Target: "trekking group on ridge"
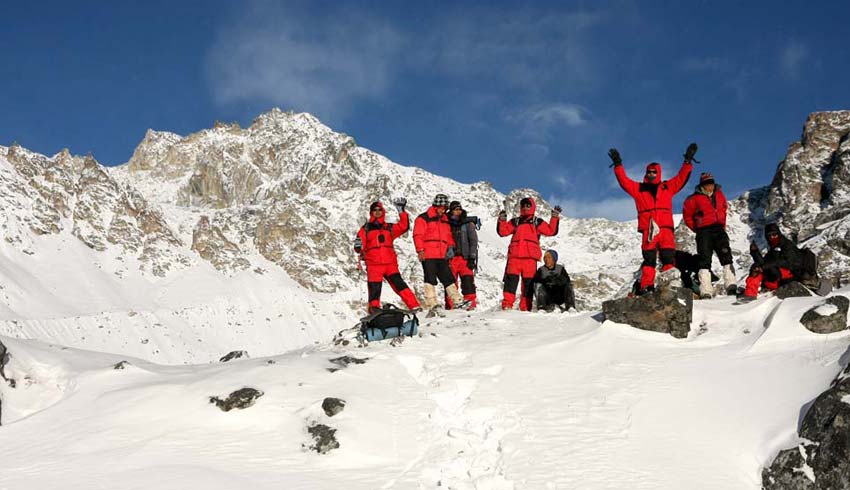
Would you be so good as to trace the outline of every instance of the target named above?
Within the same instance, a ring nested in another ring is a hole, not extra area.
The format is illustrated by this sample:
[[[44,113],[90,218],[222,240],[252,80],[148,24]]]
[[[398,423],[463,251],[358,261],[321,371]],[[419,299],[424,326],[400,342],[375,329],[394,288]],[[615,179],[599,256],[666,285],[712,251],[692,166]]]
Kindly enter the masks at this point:
[[[728,296],[739,293],[726,226],[727,202],[721,187],[710,172],[702,172],[693,193],[683,203],[683,221],[695,234],[697,255],[675,249],[672,199],[689,181],[698,147],[692,142],[686,149],[678,174],[663,181],[661,165],[654,162],[647,164],[642,182],[628,178],[619,151],[613,148],[608,152],[616,179],[621,188],[634,199],[641,242],[642,261],[639,278],[633,290],[636,296],[655,291],[657,261],[661,262],[659,285],[672,284],[690,286],[694,279],[699,283],[699,299],[713,297],[713,281],[717,279],[711,271],[712,256],[716,254],[722,267],[723,288]],[[385,279],[411,311],[438,309],[437,284],[443,285],[446,309],[475,309],[478,303],[474,276],[477,271],[480,219],[467,214],[459,201],[452,201],[444,194],[437,194],[428,209],[414,219],[413,238],[416,252],[423,269],[424,297],[421,305],[400,274],[393,241],[408,231],[410,221],[404,197],[393,201],[400,217],[398,223],[387,223],[382,202],[370,204],[368,221],[359,230],[354,245],[355,251],[366,264],[369,312],[379,308],[382,284]],[[496,228],[499,237],[511,236],[503,280],[502,309],[513,309],[516,302],[516,290],[520,287],[519,310],[530,311],[535,300],[539,311],[553,311],[557,306],[562,312],[575,307],[575,297],[570,278],[555,250],[541,251],[539,236],[554,236],[558,234],[561,208],[555,205],[548,221],[536,215],[536,203],[532,197],[520,199],[520,215],[509,220],[506,211],[499,211]],[[778,225],[771,223],[763,229],[769,250],[764,257],[754,241],[750,247],[753,262],[741,300],[754,299],[761,288],[772,290],[789,281],[796,280],[811,288],[818,288],[817,261],[812,251],[799,248],[779,231]]]

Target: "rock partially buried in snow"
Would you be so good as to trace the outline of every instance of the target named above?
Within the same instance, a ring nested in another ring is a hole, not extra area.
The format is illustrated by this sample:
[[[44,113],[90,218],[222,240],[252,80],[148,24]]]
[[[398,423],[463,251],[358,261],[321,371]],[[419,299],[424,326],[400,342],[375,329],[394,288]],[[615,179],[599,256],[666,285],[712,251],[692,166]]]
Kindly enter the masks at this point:
[[[329,361],[339,367],[329,368],[327,370],[332,373],[345,368],[351,364],[364,364],[369,358],[359,358],[345,355],[337,358],[329,359]]]
[[[323,400],[322,404],[322,408],[324,412],[328,417],[332,417],[336,415],[344,410],[346,404],[345,400],[337,398],[332,397],[328,397]]]
[[[325,454],[332,450],[341,447],[335,436],[336,430],[324,424],[312,424],[307,430],[314,440],[314,444],[308,447],[310,450],[314,450],[320,454]]]
[[[114,370],[122,370],[131,365],[128,361],[119,361],[121,362],[115,364],[113,367]]]
[[[693,296],[690,290],[683,288],[663,288],[654,292],[631,298],[627,297],[603,302],[603,312],[606,319],[613,322],[626,324],[639,329],[664,333],[668,333],[676,338],[686,338],[690,329],[692,318]]]
[[[848,307],[850,307],[850,300],[843,296],[832,296],[823,303],[805,312],[799,321],[810,331],[823,334],[838,332],[847,329],[847,321]]]
[[[797,447],[781,451],[771,465],[763,470],[762,478],[765,490],[827,489],[836,490],[850,490],[850,365],[833,382],[831,387],[816,398],[803,419],[799,435],[804,442]],[[807,483],[794,475],[801,471],[809,474],[817,484]]]
[[[232,351],[227,354],[218,360],[221,362],[228,362],[232,360],[244,358],[248,358],[249,356],[246,350],[240,350],[238,351]]]
[[[259,397],[263,396],[264,392],[251,388],[246,387],[233,392],[224,400],[214,396],[209,397],[210,403],[213,403],[223,411],[227,412],[233,409],[243,409],[251,407]]]
[[[774,294],[777,298],[784,299],[794,297],[808,297],[813,295],[811,291],[800,283],[796,281],[792,281],[777,288]]]
[[[8,361],[8,352],[6,346],[0,340],[0,377],[5,380],[6,378],[4,370],[5,365]]]

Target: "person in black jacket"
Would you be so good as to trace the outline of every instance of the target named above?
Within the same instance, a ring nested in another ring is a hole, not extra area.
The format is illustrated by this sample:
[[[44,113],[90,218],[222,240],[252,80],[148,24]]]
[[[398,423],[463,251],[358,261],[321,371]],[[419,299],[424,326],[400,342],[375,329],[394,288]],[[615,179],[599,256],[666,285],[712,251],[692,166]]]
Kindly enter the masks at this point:
[[[744,296],[756,297],[761,286],[769,290],[776,290],[780,285],[796,280],[809,287],[817,287],[819,280],[817,272],[817,259],[813,252],[807,249],[798,248],[792,241],[783,235],[775,222],[765,225],[764,232],[769,248],[764,257],[756,243],[752,242],[750,246],[750,252],[754,262],[751,268],[749,276],[746,281]]]
[[[570,308],[575,308],[575,299],[570,277],[563,266],[557,263],[558,253],[550,248],[543,256],[544,265],[538,268],[532,281],[537,301],[537,311],[553,311],[557,305],[564,312]]]

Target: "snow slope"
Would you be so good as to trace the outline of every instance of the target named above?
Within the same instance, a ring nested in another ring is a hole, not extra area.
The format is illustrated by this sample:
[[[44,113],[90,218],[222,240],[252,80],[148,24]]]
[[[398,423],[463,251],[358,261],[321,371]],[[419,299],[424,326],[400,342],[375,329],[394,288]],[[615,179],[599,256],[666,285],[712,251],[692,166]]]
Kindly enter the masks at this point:
[[[33,341],[1,337],[12,355],[5,375],[16,380],[17,388],[0,385],[3,408],[0,489],[233,489],[310,489],[443,488],[466,489],[759,489],[761,469],[779,449],[793,445],[802,407],[824,390],[847,357],[850,332],[820,336],[806,331],[798,320],[803,311],[823,301],[818,298],[764,299],[736,307],[725,297],[696,303],[691,335],[684,340],[597,320],[592,314],[551,314],[491,311],[457,312],[423,325],[421,337],[406,340],[398,347],[376,342],[362,349],[320,345],[280,355],[209,365],[167,366],[127,357],[83,351]],[[224,413],[207,401],[209,396],[223,397],[241,387],[253,387],[266,393],[250,408]],[[314,421],[334,427],[341,447],[323,455],[304,449],[311,444],[305,428]],[[329,419],[319,406],[325,397],[340,397],[348,402],[343,412]],[[368,360],[331,373],[332,359],[346,354]],[[111,367],[122,359],[132,363],[122,371]]]

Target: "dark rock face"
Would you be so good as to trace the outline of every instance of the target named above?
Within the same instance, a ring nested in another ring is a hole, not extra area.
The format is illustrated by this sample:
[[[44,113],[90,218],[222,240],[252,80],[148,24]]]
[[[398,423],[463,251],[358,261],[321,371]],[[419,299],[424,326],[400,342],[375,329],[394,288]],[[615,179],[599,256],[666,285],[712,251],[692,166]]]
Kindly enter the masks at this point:
[[[351,364],[364,364],[369,358],[358,358],[351,356],[346,355],[337,358],[329,359],[329,363],[330,362],[338,367],[335,367],[326,369],[330,372],[335,372],[346,367]]]
[[[799,321],[809,330],[815,333],[833,333],[847,329],[847,321],[848,307],[850,307],[850,300],[843,296],[832,296],[823,303],[805,312]],[[825,305],[832,305],[838,308],[837,312],[827,315],[822,315],[816,311]]]
[[[122,361],[120,362],[115,364],[113,367],[114,370],[122,370],[131,365],[128,361]]]
[[[776,298],[784,299],[794,297],[808,297],[814,295],[811,291],[800,283],[796,281],[792,281],[785,284],[776,289],[774,293]]]
[[[631,298],[622,298],[603,302],[603,312],[606,319],[614,322],[627,324],[639,329],[671,334],[674,338],[683,338],[687,337],[692,319],[693,296],[691,291],[684,288],[662,288],[654,292]]]
[[[332,417],[339,413],[343,411],[346,404],[345,400],[340,399],[338,398],[328,397],[323,400],[322,407],[323,411],[328,417]]]
[[[6,346],[0,341],[0,377],[5,380],[6,378],[4,371],[5,366],[8,361],[8,352]]]
[[[247,352],[248,351],[241,350],[237,351],[232,351],[224,356],[218,361],[223,362],[228,362],[232,360],[244,358],[248,358],[249,356]]]
[[[332,450],[341,447],[335,436],[336,429],[335,429],[323,424],[312,424],[307,430],[314,440],[314,444],[307,449],[313,450],[321,454],[325,454]]]
[[[264,392],[251,388],[242,388],[231,393],[227,398],[223,400],[213,396],[209,397],[210,402],[219,407],[222,411],[227,412],[233,409],[243,409],[248,408],[253,405],[258,398],[264,395]]]
[[[794,448],[782,451],[772,464],[763,471],[763,482],[765,490],[786,490],[809,489],[850,490],[850,365],[836,379],[830,388],[819,396],[813,403],[803,420],[799,435],[806,443]],[[799,477],[799,472],[803,462],[812,470],[816,481],[807,485]],[[797,453],[797,461],[793,453]]]
[[[771,466],[764,470],[762,476],[762,481],[763,489],[768,490],[776,489],[789,490],[815,490],[817,487],[802,470],[807,464],[800,451],[800,447],[795,447],[780,452],[774,460]]]

